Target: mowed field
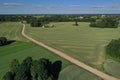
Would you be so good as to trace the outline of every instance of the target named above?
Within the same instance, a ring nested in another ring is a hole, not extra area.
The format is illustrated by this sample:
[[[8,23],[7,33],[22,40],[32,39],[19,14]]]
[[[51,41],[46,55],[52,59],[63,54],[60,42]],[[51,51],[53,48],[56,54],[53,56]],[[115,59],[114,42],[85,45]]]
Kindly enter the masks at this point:
[[[0,25],[0,34],[1,38],[2,36],[7,38],[9,40],[13,40],[22,41],[26,41],[26,40],[22,35],[21,37],[21,33],[22,27],[20,22],[1,22]]]
[[[81,61],[85,62],[85,63],[90,65],[91,66],[95,67],[101,70],[103,70],[103,64],[105,60],[105,47],[112,39],[116,39],[120,38],[120,28],[93,28],[89,27],[89,23],[83,22],[79,22],[79,26],[73,26],[74,22],[58,22],[54,23],[49,23],[55,25],[55,27],[53,28],[38,28],[30,27],[30,25],[27,25],[26,33],[30,36],[45,43],[46,44],[51,46],[55,48],[65,52],[70,55],[80,60]]]
[[[22,37],[21,33],[22,25],[20,23],[16,22],[8,22],[6,23],[1,23],[0,26],[0,36],[4,36],[6,37],[10,40],[16,40],[16,42],[12,43],[12,44],[0,47],[0,80],[2,80],[3,75],[8,71],[9,71],[9,67],[10,63],[13,59],[18,59],[20,62],[27,57],[28,57],[28,56],[33,58],[34,59],[47,58],[51,61],[53,62],[57,60],[61,60],[62,62],[62,70],[66,69],[67,67],[69,70],[69,66],[74,65],[69,62],[60,57],[59,57],[51,52],[42,47],[39,46],[31,42],[30,42],[24,38]],[[75,77],[78,80],[84,79],[82,78],[86,79],[85,76],[87,77],[89,77],[94,80],[98,80],[100,79],[96,76],[92,74],[85,70],[84,69],[84,74],[83,76],[77,72],[78,71],[71,72],[69,72],[74,74],[73,78],[69,79],[70,80],[74,80]],[[65,76],[68,76],[66,72],[64,74],[64,71],[61,71],[60,75],[65,74],[67,75],[63,76],[58,77],[63,80],[64,79],[66,79]],[[83,69],[79,68],[75,66],[73,66],[72,69],[74,70],[79,69],[79,72],[83,72]],[[81,75],[79,78],[78,78],[76,77],[80,75]]]
[[[5,72],[9,71],[9,67],[10,63],[13,59],[19,59],[17,60],[21,61],[27,57],[32,57],[34,59],[46,58],[51,60],[53,62],[57,60],[61,60],[62,62],[62,68],[64,68],[71,64],[72,63],[70,63],[67,61],[61,58],[49,51],[44,48],[37,45],[31,42],[28,42],[28,40],[24,39],[21,34],[22,25],[19,23],[11,22],[7,22],[9,23],[1,23],[0,26],[0,36],[4,36],[8,38],[10,40],[17,40],[17,41],[9,45],[8,45],[1,47],[0,48],[0,80],[2,79],[2,77],[5,73]]]

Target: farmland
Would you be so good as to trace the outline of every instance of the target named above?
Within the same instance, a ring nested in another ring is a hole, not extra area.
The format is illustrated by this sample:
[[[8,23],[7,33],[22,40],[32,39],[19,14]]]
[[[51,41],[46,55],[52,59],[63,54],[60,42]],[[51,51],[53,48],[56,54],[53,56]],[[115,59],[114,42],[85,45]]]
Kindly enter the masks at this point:
[[[104,50],[104,46],[108,44],[111,40],[111,39],[115,39],[119,38],[120,34],[119,35],[120,29],[120,28],[116,29],[96,28],[90,28],[88,23],[83,22],[79,23],[79,26],[73,26],[74,22],[58,22],[54,23],[49,23],[55,25],[55,27],[53,28],[33,28],[28,24],[26,24],[26,33],[30,36],[39,41],[39,40],[50,46],[67,53],[68,54],[76,58],[81,61],[85,62],[85,63],[90,65],[101,70],[103,70],[103,64],[106,59]],[[11,61],[12,60],[16,58],[17,59],[21,61],[22,60],[28,56],[34,57],[32,58],[34,59],[45,58],[49,58],[51,61],[60,60],[62,61],[63,69],[62,67],[63,71],[60,74],[60,79],[63,79],[65,76],[68,80],[67,75],[68,71],[74,68],[76,70],[71,72],[74,72],[69,74],[75,74],[69,79],[74,80],[75,78],[75,76],[82,75],[78,78],[81,79],[86,80],[86,77],[90,77],[91,80],[100,80],[96,76],[76,66],[71,66],[71,63],[57,56],[51,52],[29,41],[22,37],[21,32],[22,26],[20,23],[16,22],[8,22],[6,23],[1,23],[0,26],[0,36],[4,36],[8,38],[10,40],[16,40],[16,42],[6,46],[0,47],[0,56],[0,66],[1,64],[0,69],[0,80],[3,75],[1,73],[5,73],[9,69],[8,67]],[[118,73],[117,68],[116,72],[110,72],[111,75],[116,75],[116,73]],[[107,65],[110,65],[108,64],[107,63],[105,68],[109,68]],[[117,67],[119,63],[115,63],[115,64]],[[116,69],[116,67],[112,67],[114,68],[110,68],[111,69]],[[109,74],[110,69],[109,71],[105,71]],[[81,74],[81,72],[84,72],[84,74]],[[114,76],[117,77],[119,76]]]
[[[31,25],[27,25],[26,32],[28,35],[32,37],[45,43],[46,44],[51,46],[64,52],[65,52],[70,55],[76,58],[81,61],[85,62],[85,63],[90,65],[91,66],[101,70],[104,71],[103,66],[103,65],[106,60],[105,48],[104,48],[112,39],[116,39],[119,38],[120,34],[119,35],[120,29],[120,28],[90,28],[88,23],[83,22],[79,23],[79,26],[73,26],[74,22],[58,22],[54,23],[49,23],[55,25],[55,27],[53,28],[33,28],[29,26]]]
[[[21,23],[19,22],[9,22],[5,23],[7,22],[3,22],[1,23],[0,24],[0,36],[8,37],[6,38],[9,40],[13,40],[22,41],[26,41],[26,39],[22,36],[21,35],[21,29],[22,31]]]
[[[1,30],[0,28],[0,36],[4,36],[8,38],[10,40],[17,40],[17,41],[9,45],[8,45],[1,47],[0,48],[0,66],[1,64],[0,69],[0,80],[1,80],[2,77],[9,69],[10,62],[14,59],[19,59],[17,60],[21,61],[27,57],[30,56],[34,59],[47,58],[51,60],[52,61],[61,60],[62,62],[62,68],[64,68],[71,64],[72,63],[70,63],[67,61],[61,58],[49,51],[44,48],[37,45],[31,42],[29,42],[24,38],[22,37],[21,33],[22,25],[20,23],[12,22],[8,22],[6,23],[1,23],[0,26]]]

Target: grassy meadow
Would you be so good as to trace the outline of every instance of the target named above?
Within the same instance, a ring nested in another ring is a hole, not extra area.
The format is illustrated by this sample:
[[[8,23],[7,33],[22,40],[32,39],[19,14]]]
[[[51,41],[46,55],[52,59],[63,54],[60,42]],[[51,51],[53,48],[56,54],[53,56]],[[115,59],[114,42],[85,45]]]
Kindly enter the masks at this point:
[[[2,36],[7,38],[9,40],[13,40],[22,41],[26,41],[26,40],[21,34],[22,27],[20,22],[1,22],[0,25],[0,34],[1,38]]]
[[[0,36],[4,36],[8,38],[10,40],[16,40],[16,42],[12,43],[12,44],[0,47],[0,80],[1,80],[3,75],[8,71],[9,71],[9,67],[10,63],[13,59],[19,59],[17,60],[21,61],[27,57],[29,56],[33,58],[34,59],[47,58],[51,60],[49,61],[55,62],[53,61],[60,60],[62,61],[62,68],[64,68],[71,64],[71,63],[67,61],[62,58],[61,58],[49,51],[44,48],[37,45],[31,42],[30,42],[24,38],[22,37],[21,33],[22,25],[19,23],[12,22],[8,22],[6,23],[1,23],[0,26]]]
[[[69,67],[71,64],[71,63],[67,61],[60,57],[59,57],[51,52],[42,47],[39,46],[27,40],[23,37],[22,36],[21,34],[22,26],[20,23],[16,22],[7,22],[5,23],[1,23],[0,26],[0,36],[4,36],[8,38],[6,39],[12,40],[16,40],[16,42],[12,43],[12,44],[0,47],[0,80],[2,80],[3,75],[8,71],[9,71],[9,67],[10,63],[13,59],[18,59],[20,62],[27,57],[30,56],[34,59],[45,58],[51,59],[49,60],[53,62],[55,62],[53,61],[60,60],[62,61],[62,71],[65,68]],[[64,75],[63,77],[59,77],[62,78],[64,79]],[[92,75],[94,76],[92,73],[90,76]],[[93,78],[97,78],[95,77],[97,76],[93,77]],[[84,72],[88,73],[87,71]],[[81,68],[80,71],[82,71]],[[71,80],[73,80],[72,78]]]
[[[120,38],[120,28],[93,28],[89,27],[89,23],[83,22],[79,22],[79,26],[73,26],[74,22],[58,22],[54,23],[49,23],[55,25],[55,27],[53,28],[39,28],[30,27],[30,25],[27,25],[26,32],[28,35],[32,37],[45,43],[46,44],[51,46],[64,52],[65,52],[71,56],[72,56],[87,64],[100,70],[104,72],[107,72],[104,69],[103,65],[106,60],[105,47],[112,39],[116,39]],[[113,68],[117,70],[119,69]],[[116,66],[118,66],[117,64]]]
[[[45,43],[46,44],[51,46],[64,52],[88,64],[101,70],[103,70],[103,64],[106,59],[105,57],[104,46],[108,44],[111,40],[111,39],[115,39],[119,38],[120,34],[120,28],[116,29],[110,28],[112,29],[108,29],[104,28],[105,29],[99,28],[91,28],[89,27],[89,23],[83,23],[85,22],[79,23],[79,26],[73,26],[74,22],[58,22],[54,23],[50,23],[56,26],[53,28],[34,28],[29,26],[31,25],[27,24],[26,25],[26,33],[30,36]],[[10,40],[16,40],[16,42],[12,43],[12,44],[1,47],[0,48],[0,79],[1,79],[4,73],[9,70],[9,66],[11,61],[16,58],[17,59],[20,61],[29,56],[33,57],[33,59],[46,58],[48,58],[52,61],[61,60],[62,62],[62,70],[60,73],[59,80],[85,80],[89,77],[90,80],[100,80],[99,78],[92,74],[80,68],[61,58],[49,51],[44,48],[37,45],[23,38],[21,34],[22,26],[19,22],[8,22],[6,23],[0,23],[0,36],[4,36],[8,38]],[[116,72],[114,72],[114,76],[115,75],[118,69],[115,68],[117,67],[110,68],[107,66],[104,68],[112,69],[116,69]],[[109,73],[109,71],[105,71],[108,73]],[[112,73],[111,71],[111,75],[113,75]],[[73,74],[75,75],[72,76],[72,74]],[[71,75],[71,76],[70,78],[69,75]],[[119,62],[117,65],[118,66]],[[108,65],[110,64],[105,64]],[[73,72],[68,72],[71,71]],[[119,72],[118,75],[120,74]]]

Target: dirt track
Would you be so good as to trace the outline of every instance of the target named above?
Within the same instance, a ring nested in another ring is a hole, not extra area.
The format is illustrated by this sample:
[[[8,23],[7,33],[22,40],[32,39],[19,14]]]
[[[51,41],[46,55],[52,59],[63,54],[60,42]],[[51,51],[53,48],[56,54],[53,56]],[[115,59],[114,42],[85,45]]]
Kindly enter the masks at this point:
[[[108,75],[96,69],[91,67],[76,59],[70,56],[65,53],[60,51],[48,46],[43,43],[36,40],[30,37],[25,34],[25,24],[23,24],[22,35],[26,38],[35,43],[51,51],[61,57],[65,59],[78,66],[94,74],[98,76],[104,80],[120,80],[120,79],[118,79],[114,77]]]

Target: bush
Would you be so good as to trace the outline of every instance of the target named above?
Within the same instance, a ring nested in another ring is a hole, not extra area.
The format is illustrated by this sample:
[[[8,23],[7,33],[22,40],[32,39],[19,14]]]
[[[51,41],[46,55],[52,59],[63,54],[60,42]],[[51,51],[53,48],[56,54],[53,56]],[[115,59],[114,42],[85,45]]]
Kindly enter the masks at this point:
[[[7,44],[7,40],[6,37],[0,37],[0,46],[6,45]]]
[[[120,60],[120,39],[116,40],[113,39],[106,47],[106,53],[110,56],[118,60]]]

